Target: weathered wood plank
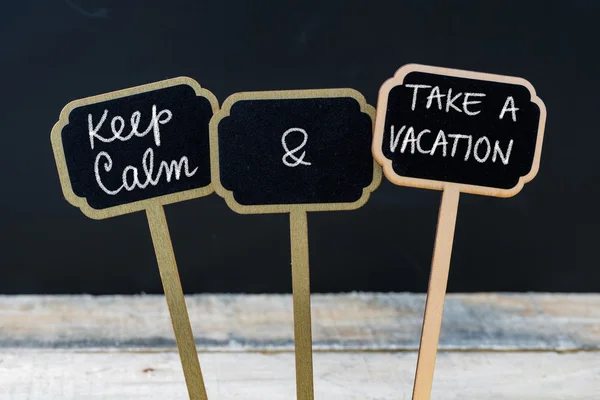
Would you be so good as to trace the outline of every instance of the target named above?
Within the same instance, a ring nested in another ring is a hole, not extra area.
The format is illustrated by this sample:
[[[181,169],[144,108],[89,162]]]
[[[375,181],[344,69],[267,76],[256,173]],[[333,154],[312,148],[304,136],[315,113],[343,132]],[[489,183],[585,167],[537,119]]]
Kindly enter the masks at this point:
[[[175,344],[164,296],[0,296],[0,348],[19,347],[42,348],[84,348],[175,349]],[[447,296],[440,346],[441,350],[544,350],[559,351],[600,350],[600,294],[451,294]],[[425,298],[422,294],[384,294],[361,293],[337,295],[312,295],[314,347],[318,351],[337,349],[350,350],[417,350]],[[200,351],[276,350],[293,351],[292,305],[290,295],[194,295],[187,298],[191,321]]]
[[[178,357],[175,352],[134,352],[130,353],[101,351],[93,353],[42,349],[1,349],[0,354],[0,400],[59,400],[186,399],[186,390]],[[587,400],[597,399],[600,392],[600,366],[597,353],[588,352],[561,354],[549,352],[533,353],[443,352],[439,354],[432,398],[440,400]],[[325,400],[389,400],[410,399],[416,356],[414,352],[392,353],[323,353],[315,353],[315,398]],[[292,353],[234,353],[221,352],[200,354],[208,395],[211,400],[289,400],[295,398],[294,357]]]

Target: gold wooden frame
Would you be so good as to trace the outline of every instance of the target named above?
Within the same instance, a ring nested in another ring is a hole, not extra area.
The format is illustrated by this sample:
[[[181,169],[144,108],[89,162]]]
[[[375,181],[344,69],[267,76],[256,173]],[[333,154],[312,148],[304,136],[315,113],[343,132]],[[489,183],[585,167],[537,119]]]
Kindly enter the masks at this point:
[[[291,248],[295,353],[296,371],[296,388],[298,400],[314,400],[310,295],[309,252],[308,241],[307,211],[318,211],[350,210],[359,208],[366,203],[372,193],[380,184],[382,177],[381,169],[375,160],[373,160],[373,177],[371,183],[363,189],[361,197],[356,202],[342,203],[290,204],[270,205],[242,205],[235,200],[232,192],[223,187],[220,178],[218,127],[220,121],[229,116],[232,107],[237,101],[252,100],[295,99],[352,97],[360,104],[360,112],[368,114],[374,124],[376,110],[367,103],[363,95],[355,90],[346,88],[340,89],[293,90],[236,93],[225,100],[220,111],[213,118],[210,124],[211,146],[212,178],[216,193],[224,198],[229,207],[236,212],[243,214],[290,213],[290,240]]]
[[[99,210],[91,207],[85,198],[77,196],[73,191],[67,166],[62,140],[62,129],[68,124],[71,111],[78,107],[134,95],[183,84],[192,87],[197,95],[205,98],[210,102],[214,117],[218,109],[218,102],[215,96],[209,91],[200,87],[196,81],[187,77],[180,77],[72,101],[65,106],[61,112],[59,120],[54,126],[51,133],[51,140],[63,193],[68,202],[77,207],[87,216],[94,219],[102,219],[143,210],[146,210],[147,217],[166,300],[169,310],[190,400],[208,400],[184,296],[179,276],[173,248],[163,206],[168,204],[213,194],[213,183],[203,187],[155,197]]]
[[[203,88],[193,79],[186,77],[175,78],[85,98],[70,102],[61,111],[59,120],[54,126],[51,133],[51,140],[60,180],[64,196],[69,203],[79,208],[87,216],[94,219],[103,219],[143,210],[158,205],[164,205],[209,195],[214,191],[212,183],[207,186],[137,201],[100,210],[92,208],[88,203],[86,198],[77,196],[72,189],[64,152],[61,133],[63,128],[69,123],[69,115],[73,109],[83,106],[126,97],[165,88],[181,85],[187,85],[193,88],[197,96],[206,98],[210,102],[214,117],[219,108],[217,99],[211,92]]]
[[[382,177],[381,169],[374,159],[373,164],[373,178],[371,184],[364,188],[361,198],[354,202],[344,203],[283,204],[279,205],[241,205],[234,199],[233,192],[228,190],[221,184],[219,162],[218,124],[230,115],[231,108],[237,101],[254,100],[293,99],[326,98],[349,97],[354,99],[359,103],[361,112],[365,113],[370,116],[371,120],[375,122],[375,109],[367,103],[363,95],[354,89],[344,88],[339,89],[289,90],[280,91],[248,92],[235,93],[224,101],[220,110],[213,118],[210,123],[211,158],[212,168],[212,180],[216,193],[223,198],[231,209],[238,213],[245,214],[290,213],[297,211],[320,211],[351,210],[359,208],[367,202],[372,192],[380,185]]]

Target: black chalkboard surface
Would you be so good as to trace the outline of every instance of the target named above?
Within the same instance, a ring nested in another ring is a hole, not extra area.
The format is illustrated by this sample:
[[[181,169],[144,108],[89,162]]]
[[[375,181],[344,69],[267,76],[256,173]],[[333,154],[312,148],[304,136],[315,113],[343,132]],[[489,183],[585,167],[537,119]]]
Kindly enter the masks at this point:
[[[531,84],[524,79],[512,77],[430,66],[411,64],[401,68],[380,88],[373,146],[373,155],[383,167],[386,176],[393,184],[443,190],[429,281],[413,394],[413,399],[430,399],[445,296],[449,274],[460,192],[502,197],[513,196],[521,190],[524,184],[534,178],[538,170],[545,125],[546,108]]]
[[[207,195],[213,192],[210,173],[209,122],[218,108],[216,97],[190,78],[180,77],[74,101],[65,106],[51,132],[52,146],[64,196],[72,204],[80,208],[85,215],[99,219],[145,210],[182,365],[190,399],[206,399],[207,397],[184,297],[163,205]]]
[[[297,399],[314,399],[313,381],[308,226],[307,217],[308,211],[350,210],[363,206],[381,181],[381,167],[374,161],[371,151],[375,111],[360,93],[351,89],[322,89],[236,93],[228,98],[210,122],[212,174],[216,192],[225,199],[231,209],[240,213],[289,213],[290,232],[297,395]]]
[[[514,195],[536,175],[538,169],[545,119],[545,107],[536,95],[532,85],[524,79],[417,65],[409,65],[402,68],[382,86],[378,105],[377,138],[374,144],[374,153],[384,167],[386,174],[394,183],[438,189],[442,189],[446,183],[459,184],[462,192],[492,195],[505,197]]]
[[[176,78],[169,80],[75,101],[66,106],[52,134],[53,145],[65,196],[71,203],[80,207],[88,216],[99,218],[117,215],[146,208],[148,202],[158,198],[158,204],[166,204],[212,193],[210,166],[208,126],[217,104],[213,95],[188,78]]]
[[[0,198],[0,254],[0,294],[110,294],[163,293],[158,273],[151,273],[156,260],[143,226],[147,220],[141,211],[100,223],[91,222],[64,200],[48,135],[62,108],[71,100],[184,75],[193,78],[223,101],[236,92],[293,89],[352,87],[364,95],[370,105],[376,106],[379,87],[403,64],[416,63],[524,77],[531,82],[549,110],[539,174],[509,201],[481,196],[462,196],[449,283],[450,292],[600,292],[596,244],[600,227],[600,169],[597,164],[600,136],[597,132],[600,54],[597,49],[599,1],[548,0],[541,2],[517,0],[389,1],[381,8],[365,0],[288,2],[153,0],[3,1],[0,40],[4,40],[0,57],[4,95],[0,97],[0,125],[2,133],[2,164],[0,175],[5,193]],[[353,213],[323,212],[310,214],[311,288],[314,293],[361,291],[425,292],[427,286],[440,192],[399,187],[384,181],[362,208]],[[234,214],[217,195],[165,207],[186,292],[289,293],[289,221],[285,214],[245,217]]]
[[[370,149],[372,138],[374,111],[361,94],[351,89],[237,93],[224,102],[221,112],[211,122],[212,145],[214,165],[213,172],[218,193],[224,197],[232,208],[239,212],[286,212],[296,205],[307,211],[357,208],[363,204],[380,182],[380,167],[374,162]]]

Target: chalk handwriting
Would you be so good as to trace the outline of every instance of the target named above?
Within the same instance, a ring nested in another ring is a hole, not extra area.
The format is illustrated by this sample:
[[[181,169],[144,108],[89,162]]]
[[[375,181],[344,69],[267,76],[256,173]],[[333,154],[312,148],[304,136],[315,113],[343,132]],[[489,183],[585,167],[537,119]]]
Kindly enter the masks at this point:
[[[308,140],[308,134],[304,129],[300,128],[291,128],[283,133],[281,140],[282,145],[285,152],[284,156],[282,157],[282,161],[286,166],[291,167],[295,167],[301,164],[304,165],[311,165],[311,163],[304,160],[307,151],[303,151],[301,155],[298,158],[295,154],[305,146]],[[303,140],[301,144],[291,150],[288,147],[286,140],[287,136],[293,132],[299,132],[303,134]],[[290,158],[293,161],[289,161]]]
[[[508,96],[502,109],[500,114],[499,119],[503,119],[505,113],[507,112],[511,112],[513,122],[516,122],[517,118],[516,117],[516,112],[520,109],[515,107],[515,105],[514,100],[512,96]]]
[[[121,141],[126,141],[130,139],[134,136],[139,137],[143,137],[151,131],[153,132],[155,144],[159,147],[161,142],[160,129],[160,125],[164,125],[172,119],[172,112],[167,109],[161,110],[157,113],[157,108],[155,104],[152,107],[152,117],[147,129],[142,132],[138,132],[141,116],[140,111],[135,111],[130,118],[130,122],[131,130],[127,135],[122,135],[125,125],[123,117],[117,115],[112,118],[110,125],[112,137],[104,137],[98,133],[107,119],[109,110],[105,109],[98,123],[94,126],[92,115],[88,113],[88,132],[90,141],[91,149],[94,149],[94,140],[96,139],[105,143],[110,143],[117,139]]]
[[[467,93],[460,92],[454,95],[452,93],[452,88],[449,88],[445,94],[441,91],[439,86],[433,86],[421,84],[406,84],[405,87],[414,89],[413,90],[411,106],[411,110],[414,111],[417,104],[419,89],[430,89],[425,106],[426,110],[436,106],[438,110],[448,113],[452,110],[456,112],[464,113],[470,116],[474,116],[479,114],[482,110],[475,110],[471,107],[482,102],[481,100],[475,100],[472,98],[482,98],[486,96],[484,93]],[[460,108],[455,104],[462,95],[462,108]],[[507,111],[511,111],[511,109],[507,109]],[[500,118],[502,118],[503,113],[502,113]]]
[[[100,168],[101,162],[104,172],[111,172],[113,165],[112,157],[105,151],[99,152],[95,159],[94,170],[96,180],[100,188],[106,193],[110,195],[116,195],[122,190],[131,191],[137,188],[144,189],[149,185],[156,186],[159,182],[164,172],[164,177],[167,182],[170,182],[174,176],[177,181],[181,178],[182,171],[187,178],[192,177],[198,170],[198,166],[191,171],[189,169],[189,161],[186,155],[181,157],[179,161],[174,160],[170,162],[161,161],[157,170],[154,176],[154,152],[152,148],[148,148],[145,152],[142,159],[142,167],[145,178],[140,180],[140,176],[139,169],[129,164],[121,173],[122,185],[115,189],[109,189],[104,184],[100,172]]]
[[[401,154],[408,153],[413,154],[417,153],[435,156],[447,157],[449,152],[450,157],[454,158],[459,150],[459,144],[464,143],[460,147],[462,153],[464,151],[464,161],[468,161],[472,153],[474,159],[481,164],[490,161],[494,163],[498,161],[505,165],[509,164],[511,154],[513,147],[514,140],[510,139],[504,150],[498,139],[493,144],[487,136],[478,137],[473,144],[474,139],[472,135],[456,134],[446,134],[443,130],[439,130],[436,135],[431,148],[424,148],[423,142],[426,135],[433,139],[432,131],[428,129],[422,129],[417,135],[414,127],[404,125],[397,130],[393,124],[390,131],[390,152],[395,153],[398,149]],[[448,148],[451,143],[450,153]],[[402,145],[398,146],[400,142]]]
[[[113,159],[107,151],[100,151],[96,156],[94,164],[94,171],[96,182],[103,191],[109,195],[114,196],[123,190],[130,191],[136,189],[144,189],[150,186],[157,186],[162,179],[169,183],[174,179],[179,181],[183,175],[188,178],[194,176],[198,170],[198,166],[190,171],[189,158],[183,155],[179,160],[161,161],[156,169],[153,148],[149,147],[143,154],[141,162],[141,170],[133,165],[126,166],[121,173],[121,185],[116,188],[108,188],[105,184],[106,174],[111,172],[113,168]],[[133,112],[129,119],[129,132],[124,134],[126,123],[124,118],[119,115],[114,115],[107,126],[110,126],[110,136],[99,133],[108,119],[108,112],[106,108],[99,120],[94,124],[92,114],[88,114],[88,132],[91,148],[94,149],[96,140],[105,143],[110,143],[116,140],[125,142],[135,137],[143,137],[152,132],[153,137],[153,144],[157,147],[161,147],[161,132],[160,127],[171,121],[173,115],[171,111],[167,109],[158,110],[156,104],[151,107],[151,117],[148,126],[141,133],[139,127],[142,113],[138,111]]]

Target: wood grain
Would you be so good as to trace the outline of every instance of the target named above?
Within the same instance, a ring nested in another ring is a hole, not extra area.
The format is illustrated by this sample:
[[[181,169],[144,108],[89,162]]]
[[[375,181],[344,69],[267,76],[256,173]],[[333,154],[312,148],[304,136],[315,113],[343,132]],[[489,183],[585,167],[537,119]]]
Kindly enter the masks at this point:
[[[444,304],[447,287],[458,208],[460,192],[458,185],[452,186],[448,185],[443,192],[438,218],[437,230],[425,309],[413,393],[413,400],[430,400],[435,367],[436,358],[443,317]]]
[[[309,256],[309,247],[307,221],[307,213],[303,211],[291,211],[290,216],[290,231],[292,270],[293,307],[296,380],[297,392],[296,399],[301,400],[314,400],[313,366],[311,320],[310,287]]]
[[[186,399],[186,390],[177,352],[136,352],[132,353],[96,352],[78,352],[66,350],[12,349],[0,349],[0,400],[61,400]],[[596,353],[559,354],[555,353],[536,353],[440,352],[432,394],[435,400],[596,400],[600,391],[600,364]],[[416,353],[336,353],[315,353],[315,398],[326,400],[389,400],[410,399]],[[294,357],[293,353],[201,353],[201,357],[209,400],[287,400],[295,398]]]
[[[186,399],[186,390],[164,296],[0,296],[0,400],[139,399]],[[600,391],[600,294],[447,294],[432,398],[438,400],[596,400]],[[314,353],[314,398],[332,400],[389,400],[410,399],[425,295],[359,293],[336,295],[312,295],[313,332],[318,351]],[[291,295],[194,295],[186,298],[198,345],[208,397],[212,400],[287,400],[295,398],[295,368]]]
[[[147,209],[148,221],[167,305],[169,310],[175,338],[184,374],[190,400],[207,400],[207,395],[199,362],[193,334],[189,320],[183,291],[180,280],[167,222],[163,206],[157,205]]]
[[[439,350],[450,351],[475,350],[502,351],[600,351],[600,294],[447,294]],[[164,296],[136,296],[0,296],[0,347],[115,349],[177,349]],[[392,294],[355,293],[335,295],[312,294],[311,298],[313,338],[316,351],[333,350],[363,351],[414,351],[418,349],[425,295],[400,293]],[[204,351],[293,351],[293,329],[292,300],[290,295],[194,295],[185,297],[198,349]]]

